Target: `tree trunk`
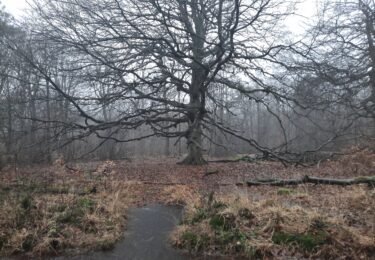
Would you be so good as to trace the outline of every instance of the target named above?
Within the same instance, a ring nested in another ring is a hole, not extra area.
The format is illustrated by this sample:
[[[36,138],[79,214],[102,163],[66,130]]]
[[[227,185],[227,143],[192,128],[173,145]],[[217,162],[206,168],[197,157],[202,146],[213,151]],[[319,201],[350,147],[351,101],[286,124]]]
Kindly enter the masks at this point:
[[[187,139],[188,153],[187,157],[183,160],[182,164],[195,165],[201,165],[206,163],[203,157],[202,138],[202,119],[204,115],[205,111],[205,96],[202,90],[202,86],[206,75],[202,70],[196,69],[198,70],[193,70],[192,85],[190,89],[190,110],[188,114],[189,118],[189,123],[186,137]]]
[[[5,144],[6,148],[6,152],[9,156],[13,151],[13,120],[12,107],[12,103],[10,91],[10,87],[8,84],[7,89],[7,95],[6,99],[7,103],[7,115],[8,119],[7,132],[7,136]]]
[[[197,122],[197,124],[191,126],[191,130],[188,135],[187,138],[188,154],[186,158],[182,161],[182,164],[193,165],[201,165],[206,163],[206,162],[203,157],[202,148],[202,132],[200,122]]]
[[[217,131],[215,138],[215,142],[219,145],[215,145],[215,150],[214,155],[217,157],[222,157],[224,156],[226,151],[225,152],[224,148],[220,146],[224,144],[222,132],[221,131]],[[224,92],[225,86],[220,86],[220,98],[223,103],[223,105],[226,105],[226,96]],[[220,121],[224,122],[224,107],[220,105],[218,115],[219,113],[219,120],[222,120]]]
[[[188,150],[188,154],[182,163],[192,165],[201,165],[206,163],[203,157],[202,138],[202,120],[204,116],[206,103],[205,100],[205,94],[206,90],[204,84],[207,78],[209,72],[205,67],[203,62],[205,55],[204,47],[207,31],[204,22],[205,18],[202,11],[203,6],[201,2],[191,1],[191,17],[188,11],[186,4],[182,0],[179,7],[185,23],[185,27],[187,31],[192,38],[192,52],[194,57],[194,61],[192,67],[192,72],[191,83],[189,87],[190,106],[188,114],[189,120],[187,133],[186,134]]]
[[[170,156],[170,141],[169,137],[166,137],[165,140],[164,155],[168,157]]]
[[[46,103],[47,121],[48,121],[47,126],[47,158],[46,158],[48,163],[51,164],[52,164],[52,156],[51,145],[51,118],[50,99],[50,89],[49,82],[50,81],[46,80],[46,92],[47,96],[46,99]]]
[[[168,136],[165,138],[164,155],[168,157],[169,155],[170,157],[170,140]],[[165,87],[163,91],[163,97],[164,99],[168,99],[167,95],[167,91],[168,91],[166,87]],[[168,106],[169,105],[165,104],[165,110],[168,111]],[[167,134],[169,131],[168,127],[166,130]],[[167,115],[168,117],[168,112]],[[167,127],[167,124],[166,125]]]

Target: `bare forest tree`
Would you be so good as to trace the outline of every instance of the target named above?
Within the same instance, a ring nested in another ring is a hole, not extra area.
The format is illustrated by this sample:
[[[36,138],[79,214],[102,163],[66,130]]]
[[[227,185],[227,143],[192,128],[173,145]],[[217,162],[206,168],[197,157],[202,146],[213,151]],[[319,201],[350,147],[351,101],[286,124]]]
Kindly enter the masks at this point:
[[[57,1],[34,1],[34,9],[38,18],[32,26],[34,35],[45,42],[70,55],[69,60],[63,70],[77,72],[77,77],[81,78],[80,91],[75,96],[65,93],[56,81],[37,60],[26,57],[33,66],[45,77],[52,87],[71,102],[85,120],[77,125],[81,130],[121,142],[126,142],[131,140],[118,140],[113,136],[117,132],[146,125],[153,131],[149,134],[131,139],[141,139],[153,136],[187,138],[188,155],[183,162],[190,164],[204,164],[202,140],[208,130],[215,128],[223,132],[237,136],[260,150],[272,151],[258,144],[252,139],[244,138],[215,118],[209,104],[216,104],[226,110],[231,109],[223,104],[212,94],[218,83],[231,90],[233,94],[241,94],[252,100],[262,101],[264,96],[273,95],[275,99],[284,97],[265,79],[273,73],[266,68],[277,63],[277,54],[289,47],[281,39],[280,29],[282,19],[290,13],[290,6],[282,1],[259,0],[245,1],[236,0],[232,1],[219,0],[163,1],[150,0],[144,1]],[[104,107],[115,104],[117,111],[110,120],[99,113]],[[111,90],[100,97],[94,95],[94,84],[105,86]],[[106,129],[112,129],[103,136],[100,132]],[[176,95],[181,95],[182,99],[178,100]]]
[[[206,162],[203,155],[220,157],[240,153],[261,153],[264,157],[277,159],[287,162],[298,162],[307,154],[325,149],[330,151],[358,142],[359,137],[374,137],[375,86],[374,75],[374,2],[369,0],[343,1],[325,1],[302,40],[292,41],[284,22],[293,12],[296,1],[265,0],[51,0],[31,0],[30,12],[21,23],[2,12],[0,16],[0,100],[1,153],[14,155],[26,161],[52,161],[53,150],[62,153],[68,159],[83,158],[91,153],[100,159],[118,159],[134,155],[181,154],[186,147],[188,152],[182,163],[201,164]],[[180,144],[184,138],[187,144]]]
[[[303,75],[309,75],[310,80],[318,82],[314,90],[309,85],[310,93],[315,92],[312,96],[320,96],[325,103],[336,108],[336,114],[340,113],[349,122],[357,121],[359,125],[365,124],[365,130],[359,134],[369,137],[375,137],[375,47],[374,43],[375,31],[375,2],[371,0],[358,0],[354,1],[342,0],[323,1],[316,24],[311,27],[304,42],[301,53],[306,59],[301,63],[299,68]]]

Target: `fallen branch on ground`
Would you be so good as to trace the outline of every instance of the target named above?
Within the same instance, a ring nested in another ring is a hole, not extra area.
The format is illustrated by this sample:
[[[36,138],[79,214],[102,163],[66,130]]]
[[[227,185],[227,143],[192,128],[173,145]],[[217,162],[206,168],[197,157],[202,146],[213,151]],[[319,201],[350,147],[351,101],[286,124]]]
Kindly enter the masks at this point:
[[[249,186],[258,186],[263,185],[278,186],[297,185],[310,183],[314,184],[337,185],[343,185],[341,186],[360,184],[366,184],[375,186],[375,176],[370,176],[360,177],[349,179],[331,179],[315,177],[305,176],[300,179],[268,179],[250,180],[245,182]]]
[[[189,186],[194,185],[193,183],[181,182],[162,182],[144,181],[138,181],[141,183],[147,185],[154,185],[167,186],[184,185]],[[217,183],[214,185],[221,186],[231,186],[236,184],[230,183]]]
[[[258,161],[264,160],[268,159],[267,158],[260,156],[254,156],[256,157],[248,156],[249,155],[236,159],[231,159],[213,160],[207,162],[212,163],[230,163],[245,162],[254,163]]]
[[[235,163],[241,161],[238,159],[232,160],[228,159],[224,159],[222,160],[212,160],[207,162],[212,163]]]
[[[79,173],[83,171],[81,170],[80,169],[69,166],[66,164],[64,165],[67,170],[68,170],[72,173]]]
[[[217,174],[220,172],[217,170],[210,170],[212,171],[208,171],[202,176],[205,177],[211,175]]]

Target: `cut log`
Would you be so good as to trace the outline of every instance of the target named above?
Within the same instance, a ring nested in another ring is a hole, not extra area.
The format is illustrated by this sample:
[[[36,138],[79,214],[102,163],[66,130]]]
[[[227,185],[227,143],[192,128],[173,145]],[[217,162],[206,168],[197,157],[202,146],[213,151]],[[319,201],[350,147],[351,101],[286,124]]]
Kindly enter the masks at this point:
[[[335,185],[340,185],[342,186],[360,184],[366,184],[370,185],[375,186],[375,176],[370,176],[360,177],[349,179],[333,179],[314,177],[309,176],[305,176],[300,179],[262,179],[245,181],[248,186],[258,186],[265,185],[274,186],[278,186],[297,185],[310,183],[314,184]]]

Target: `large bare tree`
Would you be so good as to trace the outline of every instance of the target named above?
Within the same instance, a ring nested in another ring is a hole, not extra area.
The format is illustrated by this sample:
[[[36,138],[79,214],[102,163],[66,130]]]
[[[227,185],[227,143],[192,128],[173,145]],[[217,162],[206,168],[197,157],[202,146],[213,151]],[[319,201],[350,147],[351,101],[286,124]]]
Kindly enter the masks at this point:
[[[270,99],[283,99],[287,98],[285,89],[275,87],[274,69],[276,64],[280,64],[277,54],[288,49],[283,32],[283,19],[293,11],[289,2],[278,0],[113,0],[95,1],[73,0],[39,0],[32,3],[35,19],[30,19],[30,27],[36,39],[42,40],[53,47],[56,58],[60,54],[69,55],[69,61],[64,63],[62,71],[73,72],[78,81],[74,95],[63,90],[59,81],[49,73],[46,64],[25,52],[21,54],[44,78],[52,88],[69,101],[84,119],[73,125],[86,135],[94,134],[103,139],[124,142],[156,136],[187,138],[188,155],[183,162],[189,164],[204,164],[202,139],[209,136],[207,132],[215,128],[223,133],[232,135],[248,143],[257,149],[268,154],[274,154],[274,150],[259,145],[255,140],[243,137],[240,133],[226,125],[212,111],[214,104],[231,113],[230,109],[214,95],[217,86],[226,87],[234,96],[240,94],[250,99],[267,105]],[[116,133],[128,129],[136,129],[147,125],[153,132],[130,139],[117,139]],[[103,110],[110,105],[116,108],[114,114],[110,118],[103,115]],[[98,95],[97,88],[107,88],[105,93]]]

